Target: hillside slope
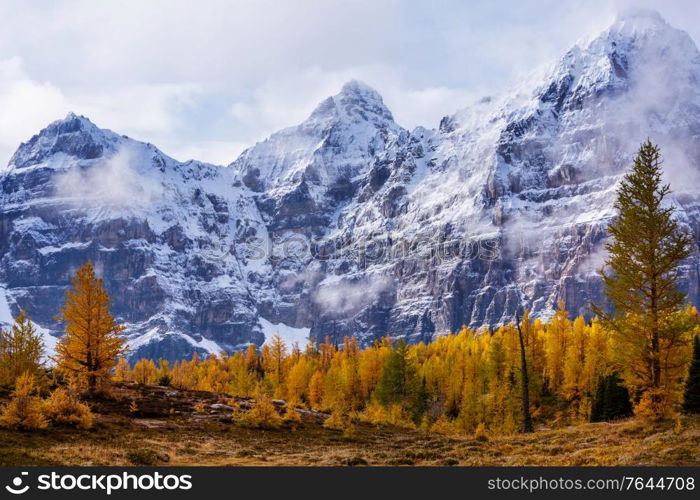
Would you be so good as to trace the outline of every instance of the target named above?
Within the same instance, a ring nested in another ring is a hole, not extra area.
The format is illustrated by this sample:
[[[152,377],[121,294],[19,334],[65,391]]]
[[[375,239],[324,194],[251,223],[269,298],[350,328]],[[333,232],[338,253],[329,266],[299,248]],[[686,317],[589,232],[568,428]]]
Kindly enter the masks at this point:
[[[389,426],[356,422],[352,435],[322,427],[327,414],[304,411],[301,422],[286,423],[278,430],[251,429],[231,421],[231,411],[221,407],[222,402],[231,403],[232,399],[219,394],[151,386],[117,385],[114,400],[94,400],[89,403],[99,414],[94,428],[88,431],[54,428],[44,431],[22,432],[0,429],[0,466],[69,465],[308,465],[317,466],[400,465],[432,466],[469,465],[675,465],[700,466],[700,418],[682,417],[680,429],[672,423],[646,424],[632,420],[610,423],[585,424],[558,429],[539,429],[534,434],[477,438],[469,436],[449,436]],[[233,398],[245,411],[254,402],[244,398]],[[285,402],[278,401],[278,412],[283,413]],[[133,400],[140,408],[135,414],[131,408]],[[206,410],[202,413],[195,410],[197,402]]]

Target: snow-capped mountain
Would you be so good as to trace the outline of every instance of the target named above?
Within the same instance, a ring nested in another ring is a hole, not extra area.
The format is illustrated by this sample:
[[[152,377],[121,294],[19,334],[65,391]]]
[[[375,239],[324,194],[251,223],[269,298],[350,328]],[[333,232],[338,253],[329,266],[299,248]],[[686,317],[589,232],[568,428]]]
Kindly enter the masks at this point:
[[[637,11],[620,16],[606,31],[571,48],[558,62],[531,75],[509,92],[485,98],[441,120],[438,128],[408,131],[399,126],[377,92],[360,82],[348,82],[339,93],[323,101],[302,124],[281,131],[247,150],[228,167],[173,160],[154,147],[96,127],[88,119],[72,115],[50,125],[18,149],[0,179],[0,320],[24,307],[48,335],[60,333],[53,317],[59,309],[72,272],[89,258],[94,261],[112,297],[114,313],[126,324],[134,356],[184,357],[195,351],[233,350],[280,332],[289,342],[357,335],[365,343],[387,334],[415,340],[458,329],[463,323],[475,327],[509,322],[521,305],[546,318],[563,299],[570,311],[587,314],[589,301],[602,298],[597,271],[604,259],[603,243],[618,180],[629,166],[639,144],[648,137],[661,146],[680,219],[700,236],[700,53],[688,35],[668,25],[656,12]],[[684,265],[684,286],[692,303],[700,303],[698,253]]]
[[[85,118],[72,115],[53,123],[18,149],[2,179],[2,230],[0,263],[5,299],[14,313],[24,307],[38,324],[57,331],[53,316],[58,312],[71,276],[79,265],[92,259],[113,299],[113,311],[127,325],[131,345],[143,355],[161,355],[172,358],[188,354],[194,349],[216,352],[253,341],[262,342],[261,333],[248,328],[257,321],[257,310],[247,290],[240,261],[231,249],[238,236],[263,223],[246,187],[237,186],[231,170],[198,162],[179,163],[153,147],[96,127]]]

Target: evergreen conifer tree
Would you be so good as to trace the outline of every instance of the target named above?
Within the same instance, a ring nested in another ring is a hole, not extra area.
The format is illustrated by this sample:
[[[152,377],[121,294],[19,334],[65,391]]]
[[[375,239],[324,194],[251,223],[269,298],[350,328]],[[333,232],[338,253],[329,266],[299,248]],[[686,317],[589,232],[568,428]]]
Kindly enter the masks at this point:
[[[408,358],[409,348],[405,341],[401,339],[397,341],[395,348],[390,354],[375,390],[375,396],[380,404],[384,405],[397,404],[404,404],[409,401],[415,389],[415,369]]]
[[[700,336],[696,335],[694,338],[693,355],[685,385],[683,408],[683,412],[696,414],[700,413]]]
[[[609,421],[628,417],[632,415],[632,408],[628,390],[622,385],[618,374],[614,373],[600,378],[598,382],[595,396],[592,405],[590,420],[594,422]]]
[[[683,365],[682,352],[687,345],[688,325],[676,319],[683,308],[685,297],[678,287],[678,269],[680,262],[692,253],[692,235],[681,229],[674,215],[674,207],[666,201],[671,188],[662,182],[660,149],[647,140],[640,148],[631,171],[620,183],[615,205],[618,215],[607,228],[611,241],[605,246],[609,254],[606,264],[610,272],[601,272],[607,298],[612,309],[609,313],[594,305],[593,309],[615,336],[619,364],[626,384],[630,387],[648,394],[658,408],[668,404],[661,401],[670,394],[679,374],[675,373]]]

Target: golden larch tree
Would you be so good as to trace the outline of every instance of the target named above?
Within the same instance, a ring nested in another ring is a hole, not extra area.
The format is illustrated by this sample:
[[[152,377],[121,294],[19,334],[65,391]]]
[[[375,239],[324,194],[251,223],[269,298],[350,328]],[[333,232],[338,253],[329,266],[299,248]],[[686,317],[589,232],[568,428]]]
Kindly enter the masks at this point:
[[[158,371],[153,361],[149,359],[141,359],[136,362],[131,372],[131,377],[133,381],[141,385],[145,385],[155,383],[158,375]]]
[[[95,392],[110,376],[112,369],[116,366],[118,358],[126,352],[125,339],[120,333],[125,329],[115,321],[109,310],[110,299],[102,284],[102,279],[96,277],[92,263],[88,262],[78,270],[72,281],[72,289],[67,291],[64,307],[57,319],[65,324],[65,334],[57,345],[55,360],[59,372],[72,379],[90,392]]]
[[[43,404],[41,399],[38,395],[39,389],[36,378],[31,372],[26,372],[17,378],[11,400],[3,410],[0,416],[0,426],[25,430],[42,429],[48,427],[48,422],[43,413]]]
[[[0,385],[7,386],[13,386],[20,375],[27,372],[36,376],[40,374],[42,367],[42,358],[44,351],[44,344],[42,338],[29,318],[24,311],[21,311],[8,331],[0,330]]]

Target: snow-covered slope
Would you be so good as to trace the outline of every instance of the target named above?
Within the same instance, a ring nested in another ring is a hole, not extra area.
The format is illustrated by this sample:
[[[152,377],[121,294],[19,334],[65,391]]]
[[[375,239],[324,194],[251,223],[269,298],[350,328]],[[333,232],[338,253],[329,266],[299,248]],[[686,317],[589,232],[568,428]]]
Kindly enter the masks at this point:
[[[417,129],[378,155],[354,200],[341,209],[325,235],[334,251],[331,258],[311,260],[305,271],[305,293],[316,300],[303,308],[317,311],[311,334],[316,338],[363,332],[370,338],[386,333],[409,336],[413,339],[429,338],[434,332],[454,331],[464,324],[476,327],[511,321],[518,306],[524,305],[540,316],[548,316],[562,299],[573,312],[588,314],[590,301],[602,298],[597,271],[603,263],[603,242],[619,176],[628,168],[639,144],[649,136],[660,144],[665,155],[667,175],[675,188],[680,217],[698,232],[698,167],[700,163],[700,56],[689,35],[670,26],[655,13],[640,11],[621,15],[607,31],[570,49],[557,63],[534,74],[511,92],[486,98],[442,120],[438,130]],[[698,303],[697,255],[687,263],[685,284],[691,300]]]
[[[367,179],[378,166],[386,153],[408,139],[409,133],[397,125],[377,92],[361,82],[351,81],[343,86],[340,93],[323,101],[302,124],[281,131],[248,149],[230,166],[245,185],[253,191],[255,201],[267,230],[248,241],[252,252],[258,255],[257,266],[248,273],[249,288],[256,301],[260,315],[267,320],[294,328],[309,328],[316,321],[319,310],[313,286],[324,276],[324,256],[327,234],[343,208],[355,204]]]
[[[689,35],[670,26],[655,12],[637,11],[621,15],[609,29],[572,47],[559,61],[530,75],[509,92],[485,98],[441,120],[438,128],[407,131],[396,124],[378,92],[359,82],[348,82],[338,94],[322,102],[302,124],[281,131],[247,150],[228,167],[174,161],[154,147],[99,129],[86,119],[72,115],[53,124],[19,148],[0,180],[0,282],[13,314],[25,307],[38,324],[57,335],[59,328],[53,321],[72,271],[89,258],[95,262],[114,300],[114,312],[126,323],[135,356],[183,357],[194,351],[236,350],[248,342],[263,343],[277,332],[290,342],[357,335],[366,343],[387,333],[417,341],[467,324],[476,327],[510,321],[517,307],[527,306],[540,316],[548,316],[562,299],[573,312],[587,313],[589,301],[602,297],[597,271],[602,263],[606,224],[611,216],[616,183],[628,167],[639,144],[648,137],[661,145],[680,219],[700,235],[700,55]],[[700,304],[698,254],[684,266],[684,285],[692,302]]]
[[[380,95],[373,89],[358,81],[352,81],[345,84],[339,94],[328,98],[321,103],[302,124],[282,130],[245,151],[232,165],[250,188],[273,197],[279,197],[305,180],[310,186],[313,200],[317,201],[327,194],[328,187],[339,182],[351,183],[354,178],[365,173],[371,160],[403,131],[394,121],[391,112],[386,108]]]

